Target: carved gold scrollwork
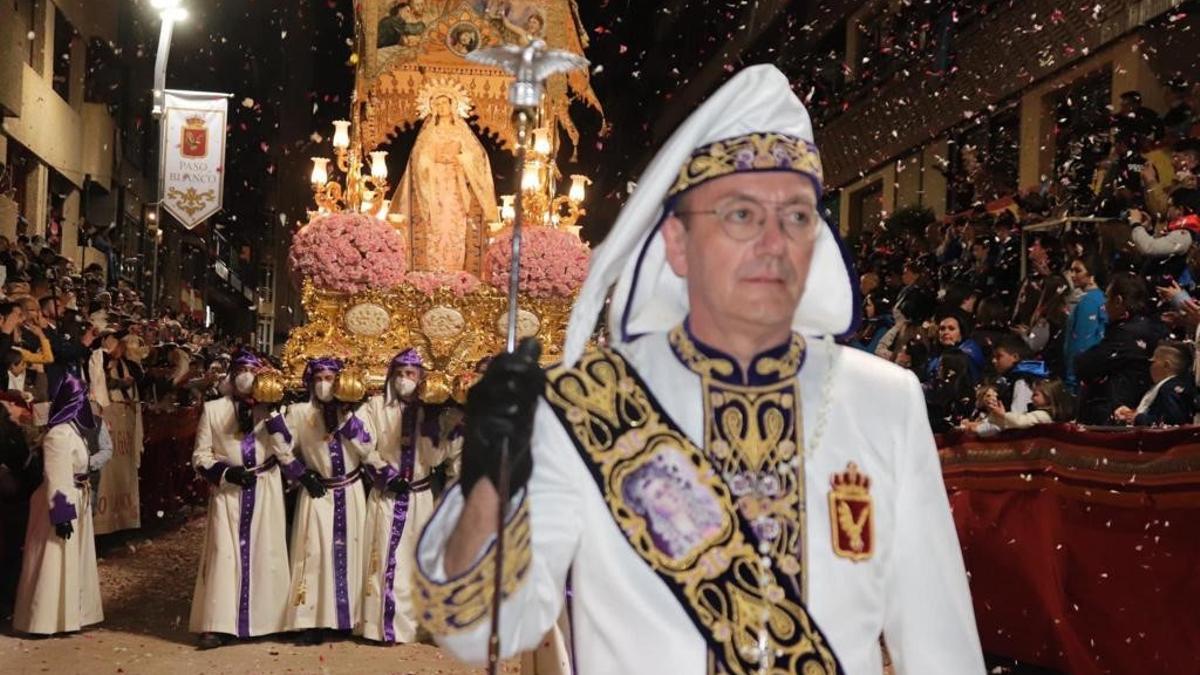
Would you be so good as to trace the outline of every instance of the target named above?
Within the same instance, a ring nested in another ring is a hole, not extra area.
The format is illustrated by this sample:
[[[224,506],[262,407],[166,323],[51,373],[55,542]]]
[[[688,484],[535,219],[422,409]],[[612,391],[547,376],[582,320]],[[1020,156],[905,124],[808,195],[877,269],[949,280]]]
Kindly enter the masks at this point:
[[[458,297],[450,289],[439,289],[431,295],[407,285],[388,292],[374,289],[348,295],[318,289],[306,280],[301,295],[308,323],[293,330],[283,351],[284,369],[289,386],[298,386],[307,359],[328,355],[341,358],[365,373],[369,390],[381,388],[390,360],[398,352],[411,346],[419,350],[428,369],[423,397],[429,402],[442,402],[452,398],[462,401],[478,361],[501,351],[504,346],[507,295],[483,284],[470,293]],[[518,301],[521,312],[518,329],[521,335],[536,334],[542,343],[544,365],[560,361],[562,344],[573,298],[535,298],[522,295]]]

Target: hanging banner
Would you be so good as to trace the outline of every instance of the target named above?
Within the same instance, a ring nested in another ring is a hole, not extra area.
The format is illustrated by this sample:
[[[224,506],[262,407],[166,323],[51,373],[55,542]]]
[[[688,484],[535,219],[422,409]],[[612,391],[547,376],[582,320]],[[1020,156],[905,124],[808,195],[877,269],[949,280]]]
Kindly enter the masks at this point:
[[[163,208],[190,230],[222,208],[228,95],[217,93],[174,91],[165,92],[165,106],[162,121],[162,156],[160,182],[160,192]]]

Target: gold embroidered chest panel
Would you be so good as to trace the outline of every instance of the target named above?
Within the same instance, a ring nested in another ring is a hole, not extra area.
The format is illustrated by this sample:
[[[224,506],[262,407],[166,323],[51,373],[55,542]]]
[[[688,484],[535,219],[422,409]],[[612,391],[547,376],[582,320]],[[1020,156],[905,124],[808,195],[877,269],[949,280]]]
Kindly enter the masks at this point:
[[[787,384],[739,387],[711,381],[704,392],[711,416],[706,421],[705,449],[695,443],[666,415],[645,384],[618,353],[601,349],[589,350],[573,368],[557,368],[550,373],[546,399],[573,440],[590,471],[614,519],[633,548],[674,593],[708,643],[711,672],[841,673],[837,659],[804,605],[803,543],[803,488],[798,407],[794,376],[803,356],[803,341],[793,343],[756,361],[755,368],[789,375],[773,378]],[[698,351],[695,361],[683,361],[691,368],[724,368]]]

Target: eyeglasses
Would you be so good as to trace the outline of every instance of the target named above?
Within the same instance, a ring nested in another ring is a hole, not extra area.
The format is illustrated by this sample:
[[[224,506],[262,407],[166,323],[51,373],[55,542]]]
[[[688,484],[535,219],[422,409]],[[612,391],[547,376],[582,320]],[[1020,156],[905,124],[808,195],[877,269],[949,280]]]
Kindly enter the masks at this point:
[[[676,216],[711,215],[716,217],[726,235],[737,241],[749,241],[758,238],[764,231],[767,223],[769,212],[768,206],[758,201],[746,198],[738,198],[714,209],[706,210],[674,211]],[[803,203],[786,204],[782,206],[772,203],[777,221],[783,234],[792,241],[803,241],[811,239],[817,231],[818,220],[811,205]]]

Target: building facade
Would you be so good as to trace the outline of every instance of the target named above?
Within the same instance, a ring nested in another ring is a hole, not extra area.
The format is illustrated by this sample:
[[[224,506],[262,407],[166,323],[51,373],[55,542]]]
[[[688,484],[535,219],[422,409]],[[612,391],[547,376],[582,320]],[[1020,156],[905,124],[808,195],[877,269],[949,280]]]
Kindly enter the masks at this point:
[[[80,268],[91,262],[106,262],[104,254],[90,245],[80,227],[94,216],[101,222],[112,222],[112,214],[104,214],[103,196],[111,193],[117,178],[117,120],[90,77],[88,64],[98,62],[117,40],[117,0],[8,0],[0,4],[0,111],[3,115],[0,140],[0,233],[10,238],[20,235],[42,236]]]
[[[1162,115],[1168,105],[1168,81],[1190,71],[1195,85],[1195,51],[1188,39],[1198,27],[1194,12],[1182,11],[1182,0],[1126,0],[1071,7],[1051,0],[909,3],[892,0],[826,3],[839,7],[822,14],[822,33],[802,79],[819,96],[813,107],[826,173],[841,228],[850,237],[877,226],[886,215],[906,206],[927,206],[939,216],[961,212],[978,203],[988,204],[1025,191],[1045,189],[1061,177],[1065,162],[1078,161],[1078,138],[1107,132],[1108,114],[1119,107],[1121,94],[1137,90],[1146,106]]]

